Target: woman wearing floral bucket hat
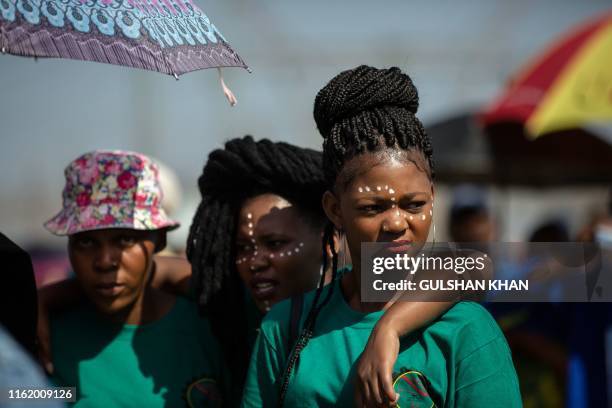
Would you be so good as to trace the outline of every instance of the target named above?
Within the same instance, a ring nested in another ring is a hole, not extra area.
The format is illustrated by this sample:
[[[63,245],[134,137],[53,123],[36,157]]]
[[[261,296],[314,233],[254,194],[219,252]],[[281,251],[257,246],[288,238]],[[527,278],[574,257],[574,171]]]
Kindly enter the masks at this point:
[[[192,405],[205,406],[220,406],[225,385],[223,368],[217,347],[206,321],[197,316],[196,308],[187,299],[174,296],[151,287],[150,282],[156,266],[153,255],[165,247],[167,231],[180,225],[169,218],[161,207],[162,193],[159,185],[158,166],[142,154],[123,151],[93,151],[79,157],[69,164],[65,171],[66,184],[63,193],[63,209],[44,226],[54,234],[68,236],[68,249],[70,261],[85,298],[82,304],[51,317],[51,346],[53,357],[53,380],[59,385],[77,387],[77,406],[128,406],[165,407]]]
[[[63,193],[63,209],[54,217],[45,223],[45,227],[51,232],[57,235],[71,235],[85,231],[115,228],[123,228],[144,231],[175,229],[180,225],[167,217],[161,206],[162,192],[159,185],[158,166],[143,154],[121,151],[94,151],[83,155],[71,162],[65,171],[66,183]]]

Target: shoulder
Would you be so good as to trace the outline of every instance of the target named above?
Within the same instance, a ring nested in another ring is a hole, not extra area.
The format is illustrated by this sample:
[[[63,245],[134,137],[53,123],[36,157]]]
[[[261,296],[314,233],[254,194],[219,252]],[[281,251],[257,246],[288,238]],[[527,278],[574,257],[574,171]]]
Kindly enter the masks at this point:
[[[495,342],[501,342],[505,344],[505,338],[501,330],[493,318],[487,310],[478,303],[469,301],[460,301],[449,310],[432,326],[438,326],[437,330],[445,334],[448,340],[452,341],[453,345],[457,350],[459,358],[464,358],[470,355],[488,345]]]
[[[274,305],[268,313],[264,317],[261,323],[260,330],[260,335],[264,337],[266,341],[272,344],[281,344],[283,339],[287,338],[289,330],[289,318],[293,301],[291,297]]]
[[[99,319],[94,307],[89,301],[85,300],[69,308],[56,312],[51,313],[49,316],[51,328],[60,327],[64,330],[66,330],[71,327],[75,327],[81,330],[83,326],[88,326],[95,325]]]
[[[193,300],[180,296],[176,296],[173,308],[170,312],[174,320],[180,321],[182,325],[186,325],[187,328],[197,329],[200,332],[206,334],[211,334],[210,325],[208,319],[199,313],[197,304]]]
[[[301,304],[299,328],[301,329],[309,312],[314,299],[316,295],[316,289],[305,294],[294,296],[291,298],[281,301],[273,306],[263,319],[260,328],[260,333],[264,340],[274,348],[284,348],[288,342],[291,322],[294,312],[293,308],[299,308],[299,302]],[[329,288],[325,287],[320,295],[322,299]]]
[[[454,323],[461,327],[469,327],[476,326],[489,331],[500,332],[496,322],[487,310],[477,302],[469,301],[460,301],[452,307],[442,316],[442,320]]]
[[[181,296],[177,296],[171,295],[174,299],[174,304],[173,308],[177,311],[180,311],[181,316],[194,317],[199,316],[197,309],[197,304],[191,299]]]
[[[290,319],[295,302],[301,302],[301,327],[308,313],[316,295],[316,289],[303,294],[297,295],[279,302],[273,306],[263,319],[260,330],[268,332],[271,330],[279,329],[282,331],[288,331]],[[326,292],[330,289],[328,284],[321,293],[320,298],[324,298]]]

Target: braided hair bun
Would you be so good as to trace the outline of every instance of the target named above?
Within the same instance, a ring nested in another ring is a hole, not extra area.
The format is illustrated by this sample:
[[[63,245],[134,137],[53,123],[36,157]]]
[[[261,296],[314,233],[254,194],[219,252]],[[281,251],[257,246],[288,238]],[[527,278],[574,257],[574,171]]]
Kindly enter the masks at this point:
[[[419,105],[418,92],[411,79],[398,68],[380,69],[364,65],[342,72],[332,79],[316,96],[314,107],[314,119],[324,140],[324,166],[328,183],[333,184],[339,171],[344,163],[356,155],[368,151],[377,151],[386,148],[398,148],[404,150],[415,150],[423,154],[427,162],[429,174],[433,172],[432,152],[431,143],[420,120],[415,116]]]
[[[414,115],[418,111],[419,102],[417,90],[409,76],[401,72],[399,68],[395,67],[383,70],[379,70],[365,65],[362,65],[352,70],[344,71],[331,80],[318,94],[315,99],[314,116],[318,128],[324,138],[328,137],[334,125],[344,119],[349,119],[364,111],[373,111],[384,107],[391,108],[404,109]]]

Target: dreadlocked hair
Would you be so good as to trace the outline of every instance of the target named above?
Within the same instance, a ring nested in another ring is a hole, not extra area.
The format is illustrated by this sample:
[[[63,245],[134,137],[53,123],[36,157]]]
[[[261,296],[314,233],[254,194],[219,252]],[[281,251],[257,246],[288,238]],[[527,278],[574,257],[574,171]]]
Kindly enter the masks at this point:
[[[239,385],[245,380],[249,359],[248,334],[244,286],[236,270],[234,242],[240,212],[245,200],[265,193],[277,194],[292,203],[313,227],[323,228],[325,217],[321,204],[321,198],[325,190],[325,182],[322,170],[322,156],[320,152],[264,139],[256,142],[250,135],[226,142],[225,148],[212,151],[198,181],[199,188],[202,198],[190,228],[187,244],[187,255],[192,267],[192,285],[201,313],[209,318],[212,330],[221,345],[228,364]]]
[[[393,154],[413,163],[433,179],[433,163],[431,142],[420,120],[415,116],[418,108],[418,95],[417,90],[409,76],[401,72],[399,68],[379,69],[363,65],[356,68],[342,72],[331,80],[316,96],[314,107],[314,119],[323,138],[323,166],[327,187],[333,191],[338,184],[346,185],[352,176],[343,174],[344,166],[354,157],[367,152]],[[324,299],[319,305],[319,299],[323,291],[323,284],[319,285],[303,329],[298,338],[291,353],[282,378],[279,399],[279,406],[283,406],[292,372],[298,363],[300,354],[312,337],[318,315],[331,298],[334,289],[337,274],[338,256],[334,249],[333,236],[333,227],[330,223],[326,229],[323,243],[324,251],[327,244],[332,250],[332,282]]]

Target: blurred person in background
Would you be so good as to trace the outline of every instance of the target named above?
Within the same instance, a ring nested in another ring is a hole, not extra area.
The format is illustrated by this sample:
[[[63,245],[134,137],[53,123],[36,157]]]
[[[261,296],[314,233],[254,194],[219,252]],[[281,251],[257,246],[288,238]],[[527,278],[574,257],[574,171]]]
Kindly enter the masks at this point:
[[[475,243],[488,243],[497,239],[497,228],[495,220],[491,212],[486,203],[486,195],[484,189],[471,185],[463,185],[456,188],[453,192],[453,202],[450,210],[449,219],[449,235],[452,242]]]
[[[549,302],[529,303],[500,303],[490,304],[490,309],[495,311],[496,318],[503,329],[512,350],[525,407],[563,407],[566,390],[566,381],[568,358],[568,338],[570,331],[567,322],[570,307],[563,302],[562,288],[554,285],[546,285],[545,289],[548,293]],[[535,227],[528,238],[529,243],[561,243],[570,241],[569,230],[562,219],[551,219]],[[513,279],[527,279],[541,263],[540,257],[528,257],[513,269]]]
[[[564,407],[564,399],[568,357],[567,346],[569,331],[567,325],[567,308],[562,304],[540,303],[512,303],[488,302],[484,305],[495,318],[507,337],[520,384],[523,403],[526,408],[547,407]],[[496,223],[486,203],[486,196],[483,189],[470,185],[464,185],[455,189],[449,219],[449,228],[451,239],[460,243],[485,244],[496,240],[497,232]],[[528,238],[528,242],[569,242],[569,232],[562,220],[550,220],[536,226]],[[497,261],[495,273],[496,278],[511,279],[525,279],[530,275],[537,264],[535,259],[514,260],[510,258]]]
[[[39,366],[34,361],[31,355],[17,342],[14,339],[8,331],[0,323],[0,390],[2,390],[2,395],[0,399],[0,408],[16,408],[33,405],[31,401],[21,397],[15,392],[23,390],[27,394],[27,390],[37,390],[48,389],[50,385]],[[66,406],[61,401],[50,399],[39,399],[34,403],[36,407],[45,408],[58,408]],[[13,392],[13,398],[10,397]]]
[[[607,249],[612,249],[612,188],[611,186],[608,196],[608,202],[606,206],[606,211],[593,215],[590,221],[580,229],[576,237],[577,241],[586,242],[595,242]]]
[[[3,262],[2,286],[0,284],[0,323],[31,356],[37,356],[36,335],[37,309],[37,296],[35,278],[30,256],[16,244],[0,232],[0,252]]]
[[[591,302],[593,303],[572,303],[568,319],[571,331],[569,341],[568,391],[567,396],[568,406],[581,408],[586,407],[612,407],[612,303]],[[612,254],[612,188],[610,188],[605,212],[594,216],[577,234],[577,241],[589,243],[597,243],[603,255],[607,260],[599,274],[609,282],[612,273],[610,269]],[[611,290],[608,286],[602,290]]]
[[[47,380],[39,367],[35,364],[36,344],[37,297],[35,279],[31,261],[29,255],[2,233],[0,233],[0,254],[3,264],[2,285],[0,285],[0,390],[2,394],[0,398],[0,408],[23,407],[26,402],[19,398],[9,399],[11,390],[38,389],[49,387]],[[57,408],[63,406],[62,402],[48,400],[46,401],[37,401],[37,406],[44,408]]]

